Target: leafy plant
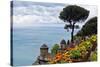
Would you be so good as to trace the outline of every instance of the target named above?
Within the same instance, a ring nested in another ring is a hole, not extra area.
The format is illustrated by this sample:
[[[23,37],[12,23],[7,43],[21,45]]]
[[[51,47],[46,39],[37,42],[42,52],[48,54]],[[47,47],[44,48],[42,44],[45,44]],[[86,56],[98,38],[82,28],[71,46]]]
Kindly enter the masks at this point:
[[[72,59],[76,59],[80,58],[81,54],[79,50],[72,50],[71,52],[70,50],[71,57]]]
[[[97,61],[97,52],[92,52],[90,57],[90,61]]]
[[[90,19],[84,24],[86,25],[83,25],[82,29],[75,35],[80,36],[86,36],[90,35],[97,34],[97,17],[94,17]]]
[[[59,47],[59,45],[58,44],[54,44],[54,45],[51,50],[51,54],[53,55],[57,54]]]

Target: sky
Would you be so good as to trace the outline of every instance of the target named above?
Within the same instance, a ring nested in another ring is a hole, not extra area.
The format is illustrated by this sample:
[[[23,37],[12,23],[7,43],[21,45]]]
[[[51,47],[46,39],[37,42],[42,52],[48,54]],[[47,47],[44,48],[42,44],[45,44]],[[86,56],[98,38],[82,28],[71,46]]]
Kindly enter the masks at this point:
[[[67,6],[68,6],[68,4],[58,3],[47,3],[39,2],[25,1],[14,1],[13,6],[13,16],[12,14],[13,18],[13,22],[14,26],[28,26],[33,25],[31,26],[36,26],[47,25],[45,26],[52,25],[57,25],[55,26],[59,25],[57,26],[61,25],[64,25],[64,22],[63,21],[59,19],[59,15],[63,8]],[[90,11],[90,12],[89,16],[87,20],[95,16],[97,16],[97,6],[80,5],[78,6],[80,6]]]

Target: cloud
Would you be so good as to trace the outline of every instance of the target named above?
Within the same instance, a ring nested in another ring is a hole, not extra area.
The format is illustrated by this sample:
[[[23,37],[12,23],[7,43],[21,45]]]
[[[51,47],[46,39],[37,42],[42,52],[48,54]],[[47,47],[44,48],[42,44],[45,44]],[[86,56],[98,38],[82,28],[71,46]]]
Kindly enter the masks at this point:
[[[51,3],[52,4],[48,3],[42,3],[28,2],[20,1],[22,2],[18,1],[16,2],[15,0],[13,10],[13,21],[14,25],[19,26],[26,26],[38,24],[59,24],[57,23],[61,24],[62,23],[63,25],[64,21],[63,23],[58,17],[61,10],[62,12],[62,9],[67,5],[63,4]],[[97,11],[96,6],[85,6],[83,5],[81,6],[89,10],[90,10],[90,14],[89,18],[94,17],[92,16],[97,16],[97,12],[95,11]]]
[[[62,22],[58,17],[61,10],[62,10],[63,6],[58,6],[52,7],[48,6],[50,7],[42,5],[32,5],[30,6],[22,6],[14,7],[13,10],[13,14],[14,12],[13,16],[13,20],[14,24],[18,26],[19,25],[24,25],[22,26],[27,25],[33,25],[31,24],[35,25],[33,24],[46,23],[57,23]]]

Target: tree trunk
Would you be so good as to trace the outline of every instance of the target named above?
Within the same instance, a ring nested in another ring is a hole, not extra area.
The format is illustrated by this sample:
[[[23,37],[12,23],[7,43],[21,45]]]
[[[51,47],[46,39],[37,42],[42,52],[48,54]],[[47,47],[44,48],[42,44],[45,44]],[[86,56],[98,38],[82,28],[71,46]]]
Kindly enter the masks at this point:
[[[74,29],[74,23],[72,26],[71,38],[71,42],[73,43],[73,39]]]

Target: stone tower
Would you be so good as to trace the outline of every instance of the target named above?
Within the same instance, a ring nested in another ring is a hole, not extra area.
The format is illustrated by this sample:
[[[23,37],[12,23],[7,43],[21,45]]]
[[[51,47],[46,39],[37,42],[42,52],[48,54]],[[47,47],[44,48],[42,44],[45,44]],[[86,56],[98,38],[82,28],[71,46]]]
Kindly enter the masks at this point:
[[[48,46],[45,44],[43,44],[40,48],[40,55],[43,59],[44,58],[48,55]]]
[[[40,54],[37,58],[37,59],[33,64],[33,65],[36,64],[47,64],[48,60],[48,56],[49,52],[48,54],[48,48],[46,44],[43,44],[40,48]]]
[[[66,42],[64,39],[62,41],[61,39],[60,45],[61,49],[65,49],[67,47]]]

